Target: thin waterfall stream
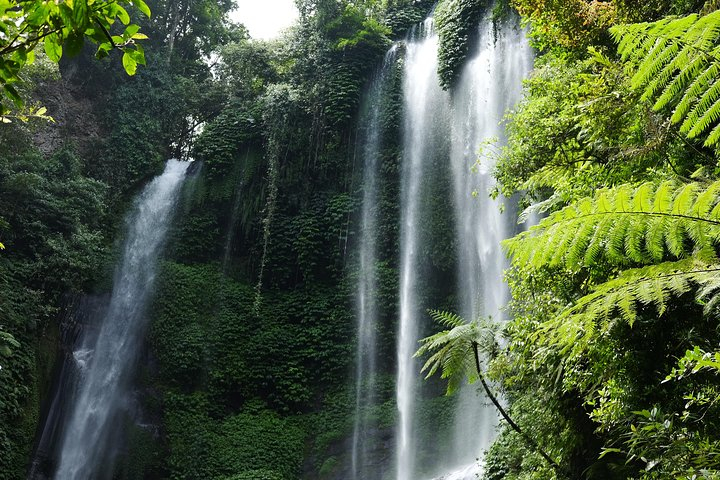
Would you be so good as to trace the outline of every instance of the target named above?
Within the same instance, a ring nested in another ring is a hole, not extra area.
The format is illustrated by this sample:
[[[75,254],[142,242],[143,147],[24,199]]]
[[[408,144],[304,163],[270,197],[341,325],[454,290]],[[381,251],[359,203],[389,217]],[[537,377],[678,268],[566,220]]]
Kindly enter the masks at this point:
[[[432,156],[443,142],[443,120],[446,113],[449,95],[440,88],[437,73],[438,64],[437,53],[439,41],[434,28],[434,19],[430,17],[412,33],[407,43],[403,79],[403,94],[405,114],[403,129],[403,143],[400,221],[400,278],[399,299],[400,303],[397,345],[397,364],[396,397],[398,412],[396,447],[396,480],[411,480],[416,478],[417,443],[415,418],[416,398],[420,380],[419,361],[412,356],[417,349],[421,323],[424,317],[418,296],[418,278],[420,274],[421,252],[424,207],[423,196],[423,178],[434,173],[426,170]]]
[[[498,148],[505,143],[504,129],[501,123],[505,114],[522,96],[522,79],[528,75],[532,67],[533,54],[522,29],[510,22],[503,22],[500,29],[488,18],[481,23],[476,54],[466,63],[452,98],[452,130],[451,167],[454,186],[454,198],[456,225],[459,314],[469,320],[481,317],[489,317],[496,321],[504,321],[502,309],[509,299],[508,289],[503,280],[503,272],[507,265],[500,243],[513,234],[514,214],[501,214],[501,204],[512,211],[512,200],[503,198],[493,199],[489,196],[496,183],[493,177],[494,158],[491,151],[482,151],[483,142],[494,139],[494,144],[489,148]],[[477,388],[461,389],[456,409],[452,450],[455,454],[454,464],[461,466],[473,462],[480,452],[488,448],[494,436],[498,416],[494,408],[479,398]]]
[[[169,159],[163,173],[147,185],[138,197],[126,221],[127,229],[120,260],[115,272],[112,293],[104,315],[82,330],[77,338],[72,352],[75,374],[75,391],[70,394],[72,401],[66,413],[67,419],[57,446],[57,469],[51,477],[57,480],[76,480],[110,478],[113,473],[113,460],[120,447],[117,436],[120,429],[117,424],[123,412],[129,408],[131,401],[129,387],[135,364],[141,351],[146,322],[146,312],[156,274],[157,260],[165,241],[179,194],[189,163]]]
[[[361,154],[364,165],[363,178],[363,195],[361,217],[361,229],[359,263],[359,274],[356,298],[357,326],[356,380],[355,391],[355,422],[353,430],[351,462],[352,480],[368,480],[380,478],[380,472],[371,468],[368,449],[371,441],[370,431],[377,428],[366,411],[375,403],[377,374],[377,354],[376,350],[378,322],[377,301],[377,282],[376,275],[378,232],[378,181],[381,143],[383,138],[382,123],[382,97],[387,94],[390,72],[396,61],[397,45],[394,45],[387,53],[381,67],[371,84],[366,102],[370,107],[365,119],[366,127]]]

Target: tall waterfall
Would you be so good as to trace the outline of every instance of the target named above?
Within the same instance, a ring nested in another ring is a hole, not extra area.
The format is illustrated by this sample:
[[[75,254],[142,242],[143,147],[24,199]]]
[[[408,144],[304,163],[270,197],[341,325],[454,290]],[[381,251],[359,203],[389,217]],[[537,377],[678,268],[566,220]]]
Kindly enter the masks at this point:
[[[401,193],[400,270],[400,289],[399,293],[400,311],[399,327],[397,343],[397,373],[396,398],[399,417],[398,421],[396,445],[397,453],[396,480],[416,480],[415,461],[417,456],[416,427],[414,420],[419,378],[418,360],[412,357],[417,349],[421,323],[424,317],[418,297],[418,282],[421,261],[422,221],[424,211],[423,192],[423,176],[435,174],[427,168],[447,132],[443,120],[447,112],[449,97],[439,86],[437,73],[438,63],[437,58],[438,38],[435,32],[433,19],[429,18],[413,32],[407,44],[403,77],[403,96],[405,115],[403,138],[403,160]]]
[[[457,261],[459,312],[466,320],[482,316],[502,320],[501,308],[507,303],[509,293],[503,281],[503,271],[506,267],[505,256],[501,250],[500,242],[512,235],[513,214],[501,214],[500,203],[509,201],[505,199],[492,200],[489,194],[495,183],[492,173],[494,159],[489,152],[483,152],[478,160],[478,153],[484,141],[495,139],[502,145],[505,140],[501,122],[506,111],[520,99],[522,92],[522,79],[526,77],[532,67],[533,54],[522,30],[511,24],[505,23],[497,31],[491,21],[486,20],[480,27],[478,50],[465,66],[453,96],[452,146],[451,159],[456,215]],[[456,412],[453,449],[458,464],[471,463],[479,454],[480,450],[488,447],[493,437],[497,414],[492,406],[482,407],[475,388],[466,388],[461,391]]]
[[[365,130],[362,140],[363,180],[363,199],[361,217],[359,272],[356,303],[357,320],[356,397],[355,420],[352,444],[352,480],[372,480],[381,478],[379,469],[371,467],[368,449],[371,438],[370,431],[377,428],[367,412],[375,403],[377,373],[376,367],[377,357],[376,346],[377,340],[378,316],[376,300],[377,294],[377,281],[376,277],[378,232],[378,181],[380,158],[380,151],[383,137],[382,124],[382,99],[387,93],[390,74],[396,59],[397,46],[395,45],[387,52],[383,64],[371,84],[366,101],[369,108],[363,119]]]
[[[512,215],[501,215],[499,202],[488,198],[489,191],[494,185],[492,176],[493,158],[485,154],[476,165],[478,153],[484,141],[494,137],[503,142],[502,119],[505,111],[520,98],[522,81],[531,68],[533,56],[522,31],[515,22],[503,22],[497,26],[489,16],[479,26],[479,40],[451,94],[440,90],[437,74],[438,37],[429,18],[408,41],[405,62],[403,88],[405,116],[401,218],[400,289],[400,319],[397,344],[397,404],[399,416],[397,428],[396,480],[412,480],[428,474],[440,475],[457,480],[474,479],[481,468],[476,461],[494,436],[497,416],[473,387],[464,388],[456,402],[455,411],[446,413],[454,417],[451,454],[437,459],[434,466],[421,468],[416,461],[421,450],[427,450],[433,446],[417,444],[417,423],[419,362],[411,357],[418,346],[420,333],[427,321],[427,314],[423,312],[418,283],[422,261],[420,244],[427,222],[423,221],[423,196],[427,194],[423,186],[448,172],[429,171],[434,156],[446,154],[454,187],[453,216],[456,222],[458,310],[468,320],[481,315],[501,319],[500,309],[507,300],[507,290],[502,278],[505,263],[499,242],[511,234]],[[443,149],[449,138],[449,153]]]
[[[162,247],[188,163],[169,160],[163,173],[147,185],[136,201],[132,212],[127,219],[127,233],[120,262],[115,273],[112,295],[106,313],[94,330],[86,331],[77,341],[72,354],[80,374],[76,392],[62,440],[58,468],[54,478],[58,480],[76,480],[110,478],[112,474],[113,457],[117,450],[116,433],[119,429],[116,421],[128,403],[128,384],[141,347],[145,324],[146,310],[155,276],[157,259]]]

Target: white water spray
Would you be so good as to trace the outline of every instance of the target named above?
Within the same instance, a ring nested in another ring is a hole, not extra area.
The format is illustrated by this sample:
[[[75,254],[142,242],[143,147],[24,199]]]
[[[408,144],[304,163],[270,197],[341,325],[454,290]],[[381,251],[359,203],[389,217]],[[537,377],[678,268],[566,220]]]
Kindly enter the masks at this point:
[[[116,423],[127,401],[127,387],[143,341],[146,308],[155,277],[157,259],[165,239],[181,184],[189,163],[169,160],[164,173],[152,181],[136,200],[134,210],[128,219],[128,230],[120,263],[115,273],[113,291],[108,310],[94,334],[87,333],[78,342],[73,355],[82,368],[75,399],[63,437],[56,480],[79,480],[109,478],[112,473],[112,461],[118,446],[114,444],[115,434],[120,428]]]
[[[378,232],[378,179],[380,163],[380,153],[383,136],[382,128],[383,98],[386,94],[390,75],[396,59],[397,46],[393,46],[386,54],[383,64],[371,84],[366,101],[370,108],[365,118],[366,126],[361,155],[364,163],[363,180],[363,195],[360,242],[359,273],[356,302],[357,320],[356,392],[355,421],[353,435],[351,466],[353,480],[369,480],[379,477],[379,472],[369,467],[370,431],[376,428],[366,411],[373,406],[376,399],[376,387],[377,375],[376,362],[377,326],[378,316],[376,298],[378,294],[376,276]]]
[[[433,155],[441,154],[438,138],[450,138],[449,167],[454,186],[453,217],[456,221],[458,306],[461,314],[469,320],[481,315],[502,321],[501,310],[509,295],[502,279],[506,261],[499,242],[511,234],[512,215],[501,215],[499,202],[489,198],[489,190],[495,186],[492,176],[493,156],[484,155],[476,166],[478,152],[483,143],[494,137],[502,144],[505,135],[500,124],[506,111],[521,97],[523,79],[531,69],[533,56],[522,30],[513,22],[503,22],[498,26],[488,17],[481,23],[477,47],[463,69],[451,96],[440,89],[436,71],[438,39],[432,30],[432,19],[426,21],[421,33],[408,41],[403,84],[405,113],[403,187],[401,210],[400,316],[397,350],[398,354],[397,397],[398,410],[396,480],[410,480],[422,475],[415,461],[421,451],[430,451],[430,446],[417,444],[416,418],[419,372],[413,354],[416,349],[421,326],[426,320],[418,290],[420,240],[423,234],[422,209],[423,183],[444,174],[427,170]],[[474,388],[467,387],[462,389],[453,412],[447,412],[453,419],[450,454],[441,456],[427,469],[438,478],[458,480],[473,480],[483,471],[478,459],[494,437],[497,415],[493,408],[483,407],[484,401]]]
[[[512,208],[508,199],[500,198],[493,201],[489,192],[497,185],[492,175],[494,166],[494,150],[505,143],[504,129],[501,123],[505,114],[522,96],[522,79],[526,77],[532,68],[533,54],[522,30],[515,25],[505,22],[497,28],[489,18],[480,27],[478,48],[474,56],[466,64],[453,94],[453,109],[451,165],[454,188],[454,199],[456,224],[458,292],[460,315],[469,320],[482,316],[503,321],[501,309],[508,302],[509,292],[503,280],[503,271],[508,266],[499,242],[512,235],[514,215],[501,213],[501,202]],[[452,466],[465,465],[481,455],[494,438],[497,413],[492,406],[484,406],[476,388],[466,387],[461,390],[455,413]],[[486,146],[484,153],[480,147],[490,139],[497,139],[497,144]]]
[[[421,261],[420,252],[423,226],[421,220],[423,215],[422,186],[424,176],[434,174],[426,170],[438,145],[442,140],[444,117],[449,97],[439,86],[437,74],[438,61],[437,57],[438,37],[434,30],[433,18],[429,18],[407,43],[403,84],[405,119],[403,138],[403,163],[401,200],[400,279],[400,315],[397,346],[397,375],[396,398],[399,417],[397,431],[396,480],[414,480],[416,452],[415,400],[420,379],[418,361],[412,357],[418,346],[419,326],[424,312],[419,311],[418,282]]]

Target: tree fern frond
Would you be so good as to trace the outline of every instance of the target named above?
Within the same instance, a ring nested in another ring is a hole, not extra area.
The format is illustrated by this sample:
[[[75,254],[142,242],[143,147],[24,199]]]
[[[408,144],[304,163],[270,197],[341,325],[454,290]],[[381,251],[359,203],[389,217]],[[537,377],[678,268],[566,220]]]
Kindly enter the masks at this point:
[[[699,302],[704,303],[712,302],[715,307],[720,297],[720,264],[713,251],[705,251],[692,258],[624,271],[617,277],[595,287],[591,293],[582,297],[553,320],[546,322],[535,336],[549,339],[549,342],[566,354],[572,351],[579,354],[593,338],[606,334],[613,325],[612,320],[619,317],[632,326],[638,315],[638,306],[642,305],[654,308],[660,316],[665,313],[670,300],[698,288],[697,297]]]
[[[420,340],[420,346],[414,356],[418,357],[431,354],[420,371],[426,373],[426,379],[440,371],[442,378],[448,380],[447,394],[451,394],[459,388],[466,379],[471,384],[479,378],[475,363],[474,352],[474,346],[478,347],[479,351],[489,352],[495,349],[496,341],[496,330],[493,323],[479,319],[468,323],[461,317],[453,313],[431,309],[430,313],[434,320],[445,326],[452,326],[451,330],[445,330]]]
[[[622,58],[635,64],[637,69],[631,80],[631,87],[642,90],[642,100],[656,99],[653,108],[657,110],[671,106],[676,106],[670,120],[674,123],[681,123],[681,132],[687,134],[689,138],[696,138],[711,131],[704,144],[714,147],[720,140],[720,132],[714,132],[720,120],[720,86],[717,81],[720,64],[719,48],[720,38],[720,10],[704,16],[695,14],[673,19],[667,18],[657,22],[614,26],[610,31],[618,46],[618,51]]]
[[[712,126],[717,124],[717,121],[720,116],[720,102],[717,101],[720,99],[720,81],[716,81],[710,89],[705,94],[701,99],[693,113],[695,113],[699,116],[687,133],[688,138],[695,138],[708,130]]]
[[[530,229],[503,243],[514,263],[523,267],[538,268],[546,266],[562,266],[572,270],[596,264],[603,260],[618,265],[657,263],[667,257],[684,258],[704,249],[711,249],[720,242],[720,181],[710,184],[692,183],[679,185],[672,182],[664,182],[658,185],[649,182],[636,187],[625,185],[601,191],[593,198],[586,198],[553,213]]]
[[[689,59],[689,52],[685,52],[683,58],[678,57],[678,61],[665,68],[675,68],[677,63],[685,62],[678,74],[659,97],[653,106],[653,111],[659,111],[670,104],[691,84],[692,80],[698,77],[702,72],[706,64],[705,58],[701,56]]]
[[[545,200],[533,204],[524,209],[518,216],[518,224],[525,223],[531,216],[545,213],[562,202],[562,198],[557,193],[553,193],[550,197]]]
[[[452,328],[460,326],[466,323],[464,319],[458,315],[451,312],[438,310],[427,310],[433,320],[444,326]]]
[[[663,47],[663,51],[658,55],[654,57],[647,57],[653,60],[647,65],[641,64],[639,72],[631,81],[632,88],[639,88],[639,86],[647,85],[641,98],[644,102],[655,96],[657,92],[666,86],[674,72],[672,68],[665,68],[669,65],[674,64],[673,60],[677,55],[680,49],[677,43],[672,43]]]
[[[670,119],[674,123],[679,123],[688,115],[692,107],[699,97],[711,84],[720,72],[720,64],[712,64],[697,76],[687,88],[682,98],[676,107]]]
[[[715,126],[711,132],[709,133],[704,145],[709,147],[717,144],[720,139],[720,124]]]

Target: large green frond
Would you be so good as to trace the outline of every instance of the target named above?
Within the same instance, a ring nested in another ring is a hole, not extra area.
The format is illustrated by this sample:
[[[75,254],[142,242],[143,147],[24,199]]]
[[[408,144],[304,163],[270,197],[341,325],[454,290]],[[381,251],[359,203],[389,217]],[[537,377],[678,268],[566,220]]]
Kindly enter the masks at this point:
[[[669,107],[675,107],[670,121],[681,124],[681,131],[691,138],[696,138],[706,134],[705,146],[716,146],[720,138],[720,131],[717,127],[720,119],[720,84],[717,80],[720,66],[720,10],[703,16],[695,14],[680,18],[667,18],[657,22],[619,25],[612,28],[611,33],[618,44],[618,51],[624,60],[628,60],[636,66],[636,71],[631,80],[632,88],[642,89],[642,99],[647,100],[655,98],[654,109],[659,110]]]
[[[660,315],[664,314],[671,300],[680,296],[694,291],[699,301],[705,304],[706,311],[720,303],[718,299],[720,291],[720,264],[713,251],[703,251],[694,257],[673,262],[665,262],[636,269],[630,269],[623,272],[617,277],[595,287],[591,293],[582,297],[552,320],[544,324],[537,334],[553,345],[563,353],[572,357],[580,354],[595,339],[607,334],[617,319],[621,319],[631,325],[637,320],[639,308],[651,307]]]
[[[435,310],[430,310],[430,314],[434,320],[442,325],[450,328],[420,340],[420,347],[414,356],[418,357],[429,355],[422,369],[428,379],[439,371],[442,378],[448,380],[447,394],[453,394],[466,380],[472,384],[479,378],[475,363],[474,352],[474,346],[477,345],[480,351],[486,352],[494,348],[495,340],[495,331],[492,325],[478,320],[468,322],[458,315],[450,312]]]
[[[525,268],[564,267],[573,270],[597,264],[602,261],[619,266],[656,263],[671,258],[686,258],[697,252],[714,248],[720,241],[720,181],[708,185],[699,183],[679,184],[667,181],[660,184],[646,183],[636,187],[625,185],[600,191],[594,198],[585,198],[550,215],[535,226],[503,243],[515,264]]]

